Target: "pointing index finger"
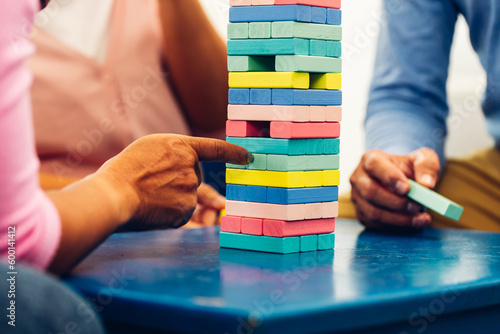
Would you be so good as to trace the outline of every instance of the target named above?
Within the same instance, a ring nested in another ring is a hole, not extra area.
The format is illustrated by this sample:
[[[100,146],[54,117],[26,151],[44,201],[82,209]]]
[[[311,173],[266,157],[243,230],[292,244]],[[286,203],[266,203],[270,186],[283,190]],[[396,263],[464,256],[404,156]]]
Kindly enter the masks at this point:
[[[252,162],[254,158],[252,154],[247,149],[221,140],[208,138],[202,138],[188,137],[187,143],[197,152],[200,161],[212,161],[223,162],[242,165],[246,165]]]

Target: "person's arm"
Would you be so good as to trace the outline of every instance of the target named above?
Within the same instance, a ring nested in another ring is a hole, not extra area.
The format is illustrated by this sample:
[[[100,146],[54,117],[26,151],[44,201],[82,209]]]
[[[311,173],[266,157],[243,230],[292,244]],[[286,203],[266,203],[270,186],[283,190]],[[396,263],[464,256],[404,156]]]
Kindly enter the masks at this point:
[[[410,201],[405,196],[410,188],[408,177],[432,189],[436,184],[440,169],[444,162],[444,140],[446,136],[446,120],[448,113],[446,90],[450,51],[458,12],[452,1],[398,1],[384,0],[386,19],[381,28],[376,62],[365,123],[367,152],[351,177],[352,197],[360,221],[370,227],[398,226],[420,228],[430,223],[430,215],[420,212],[421,207]]]
[[[174,85],[194,134],[205,134],[216,131],[221,131],[225,128],[228,88],[226,50],[225,44],[213,27],[206,16],[198,0],[159,0],[159,7],[163,30],[166,51],[164,56]]]

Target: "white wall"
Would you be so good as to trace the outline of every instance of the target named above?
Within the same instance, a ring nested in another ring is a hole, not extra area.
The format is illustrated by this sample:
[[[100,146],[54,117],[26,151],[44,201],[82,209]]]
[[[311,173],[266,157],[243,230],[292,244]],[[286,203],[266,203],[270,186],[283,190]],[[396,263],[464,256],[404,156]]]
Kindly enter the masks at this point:
[[[344,52],[343,69],[343,102],[344,118],[342,124],[341,148],[342,152],[341,169],[342,173],[341,186],[341,191],[348,191],[350,187],[348,180],[351,173],[356,166],[362,154],[364,145],[364,133],[362,127],[375,52],[376,43],[380,22],[380,0],[359,0],[353,1],[343,0],[343,6]],[[471,48],[468,38],[468,30],[464,20],[460,18],[457,28],[457,32],[453,49],[449,85],[449,101],[452,115],[456,116],[451,128],[447,148],[448,156],[458,156],[470,153],[479,148],[492,145],[493,141],[486,133],[483,116],[480,110],[479,99],[484,89],[485,75],[481,68],[478,60]],[[203,4],[219,32],[224,36],[228,17],[228,0],[200,0]]]

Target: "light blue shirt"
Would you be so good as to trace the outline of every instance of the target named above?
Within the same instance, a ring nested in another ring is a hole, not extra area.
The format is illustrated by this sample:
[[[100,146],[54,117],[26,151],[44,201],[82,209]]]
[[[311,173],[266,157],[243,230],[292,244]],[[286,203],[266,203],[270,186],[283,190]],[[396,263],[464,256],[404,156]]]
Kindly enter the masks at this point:
[[[382,25],[373,80],[370,93],[365,124],[367,135],[367,149],[379,148],[394,154],[405,154],[424,146],[432,148],[439,154],[443,166],[444,160],[444,141],[447,133],[446,120],[449,113],[446,90],[450,52],[457,18],[460,14],[464,16],[470,28],[470,38],[474,49],[487,73],[487,86],[482,102],[488,130],[495,140],[496,146],[500,148],[500,0],[383,0],[387,21]],[[466,122],[466,118],[454,120]]]

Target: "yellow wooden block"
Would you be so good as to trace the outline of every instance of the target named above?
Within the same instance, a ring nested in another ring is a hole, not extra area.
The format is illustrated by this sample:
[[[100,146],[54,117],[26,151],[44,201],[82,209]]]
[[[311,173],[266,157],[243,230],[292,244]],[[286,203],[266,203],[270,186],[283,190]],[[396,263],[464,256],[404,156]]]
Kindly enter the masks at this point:
[[[229,72],[229,88],[284,88],[307,89],[309,88],[309,73],[289,72]]]
[[[340,182],[340,171],[338,170],[324,170],[323,172],[322,170],[323,176],[323,186],[338,186]]]
[[[306,173],[305,186],[306,187],[321,187],[323,182],[323,171],[311,171]]]
[[[229,184],[238,184],[255,186],[289,188],[300,188],[305,187],[306,174],[312,172],[297,171],[289,172],[267,171],[254,170],[236,169],[228,169],[226,171],[226,182]]]
[[[315,89],[341,90],[342,86],[342,79],[340,73],[328,73],[324,74],[310,74],[310,88]]]

